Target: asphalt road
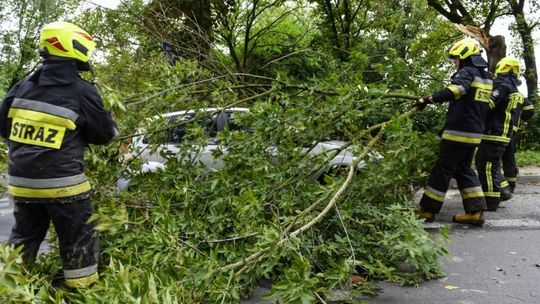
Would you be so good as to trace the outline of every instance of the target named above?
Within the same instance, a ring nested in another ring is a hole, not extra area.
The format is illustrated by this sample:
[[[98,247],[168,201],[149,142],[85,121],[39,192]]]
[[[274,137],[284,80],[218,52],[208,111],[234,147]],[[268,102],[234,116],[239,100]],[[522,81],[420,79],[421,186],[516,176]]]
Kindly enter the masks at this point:
[[[0,242],[6,242],[9,236],[12,227],[14,222],[13,213],[13,203],[9,202],[8,196],[4,194],[0,199]]]
[[[447,277],[422,283],[417,287],[400,287],[397,283],[381,282],[382,292],[377,298],[364,298],[370,303],[380,304],[384,303],[439,304],[510,304],[517,303],[540,304],[540,185],[536,184],[518,185],[513,199],[502,203],[503,207],[496,212],[485,212],[486,224],[481,228],[451,223],[452,214],[463,213],[458,191],[454,190],[449,193],[442,211],[435,223],[425,226],[434,232],[440,224],[452,224],[451,236],[454,242],[449,246],[451,257],[441,260]]]
[[[437,233],[439,227],[448,224],[452,227],[450,235],[453,241],[449,246],[450,257],[440,259],[447,276],[442,278],[425,282],[416,287],[401,287],[398,283],[388,282],[379,282],[382,291],[379,296],[355,299],[358,303],[391,304],[540,304],[540,175],[521,180],[534,183],[518,184],[514,198],[502,203],[498,212],[485,212],[485,225],[481,228],[451,223],[452,216],[463,212],[460,195],[457,190],[450,190],[447,194],[443,208],[435,222],[426,224],[426,230]],[[251,298],[242,302],[244,304],[274,303],[277,299],[265,300],[261,296],[269,292],[268,286],[262,286],[257,288]],[[420,194],[414,200],[419,202]]]

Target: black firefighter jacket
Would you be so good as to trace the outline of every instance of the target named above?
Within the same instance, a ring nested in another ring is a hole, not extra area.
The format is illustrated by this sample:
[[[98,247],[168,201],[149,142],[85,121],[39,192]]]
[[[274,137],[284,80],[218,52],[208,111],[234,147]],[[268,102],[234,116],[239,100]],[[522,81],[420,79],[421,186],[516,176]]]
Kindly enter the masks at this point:
[[[443,90],[433,94],[433,101],[437,103],[449,101],[444,128],[442,135],[442,140],[457,143],[469,145],[477,145],[481,142],[487,110],[492,102],[490,98],[493,86],[493,82],[490,73],[485,70],[487,63],[479,66],[469,62],[462,66],[452,77],[451,84]]]
[[[506,145],[509,143],[513,133],[514,117],[518,107],[521,109],[524,102],[524,96],[518,91],[517,84],[517,78],[507,73],[499,74],[494,81],[494,87],[491,98],[495,106],[488,112],[484,134],[481,140],[499,144]]]
[[[85,147],[89,144],[105,144],[115,137],[118,132],[110,114],[103,107],[103,103],[94,86],[81,78],[77,72],[75,60],[50,61],[46,60],[39,69],[16,84],[6,95],[0,107],[0,134],[9,143],[8,164],[8,190],[16,201],[36,201],[41,202],[58,201],[69,202],[88,197],[91,187],[84,172],[83,156]]]
[[[518,131],[521,126],[521,121],[526,122],[531,119],[534,115],[534,107],[532,103],[528,98],[524,98],[523,103],[518,103],[516,107],[515,111],[512,116],[513,130],[515,134]]]

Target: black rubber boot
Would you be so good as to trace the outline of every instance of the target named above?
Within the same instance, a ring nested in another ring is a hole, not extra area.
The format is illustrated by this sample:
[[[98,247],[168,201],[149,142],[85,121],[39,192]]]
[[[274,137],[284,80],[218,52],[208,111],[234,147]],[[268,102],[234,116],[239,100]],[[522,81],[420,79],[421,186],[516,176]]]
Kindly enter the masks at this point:
[[[512,197],[512,192],[510,188],[511,187],[505,187],[500,189],[500,197],[501,201],[505,201],[511,199]]]
[[[515,193],[514,192],[516,186],[516,182],[509,181],[508,183],[509,183],[510,191],[511,193]]]
[[[489,197],[488,199],[486,196],[486,204],[487,208],[483,210],[486,211],[497,211],[498,208],[500,203],[500,199],[494,198]]]
[[[499,203],[490,202],[486,202],[487,208],[483,211],[490,211],[492,212],[497,211],[499,204]]]

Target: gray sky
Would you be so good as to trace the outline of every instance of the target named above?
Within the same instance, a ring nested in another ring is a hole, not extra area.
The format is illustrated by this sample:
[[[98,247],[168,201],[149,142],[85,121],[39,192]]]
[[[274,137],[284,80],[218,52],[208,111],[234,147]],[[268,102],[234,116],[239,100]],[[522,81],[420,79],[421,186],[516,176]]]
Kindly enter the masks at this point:
[[[89,0],[85,1],[87,5],[98,4],[96,5],[103,6],[109,8],[115,8],[120,4],[120,0]]]
[[[505,40],[507,45],[507,55],[511,55],[519,58],[515,52],[516,44],[521,45],[520,37],[513,37],[508,29],[508,27],[513,20],[513,17],[505,17],[505,18],[497,20],[490,32],[491,35],[501,35],[505,36]],[[536,29],[536,30],[533,34],[533,39],[535,39],[535,55],[537,62],[537,71],[539,71],[540,63],[540,43],[539,45],[540,37],[540,30]],[[522,78],[523,83],[519,88],[520,92],[526,95],[527,94],[527,90],[524,79]],[[522,67],[524,70],[524,63],[522,60]]]

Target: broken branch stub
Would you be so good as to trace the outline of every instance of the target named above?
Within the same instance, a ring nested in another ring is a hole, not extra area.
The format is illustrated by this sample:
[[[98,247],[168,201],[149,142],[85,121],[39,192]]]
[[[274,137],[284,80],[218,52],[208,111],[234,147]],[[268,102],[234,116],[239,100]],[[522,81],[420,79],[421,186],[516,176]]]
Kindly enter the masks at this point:
[[[476,26],[470,25],[455,24],[456,28],[463,33],[472,37],[478,40],[487,53],[487,57],[489,69],[491,73],[495,72],[496,65],[502,58],[506,56],[506,48],[505,37],[501,35],[491,36],[489,32],[482,28]]]

